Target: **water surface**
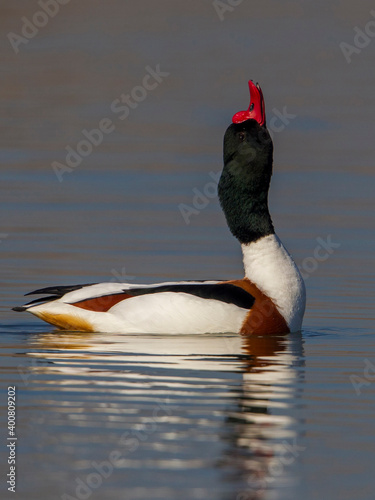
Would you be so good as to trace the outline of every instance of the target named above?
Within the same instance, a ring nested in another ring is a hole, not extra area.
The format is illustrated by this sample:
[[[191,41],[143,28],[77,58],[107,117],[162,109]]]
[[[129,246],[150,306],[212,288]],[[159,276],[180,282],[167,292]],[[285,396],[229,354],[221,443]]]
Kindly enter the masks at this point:
[[[346,0],[330,2],[243,2],[220,17],[213,2],[130,2],[86,0],[61,5],[59,12],[15,53],[6,34],[21,33],[23,16],[32,19],[40,4],[23,1],[3,9],[1,120],[0,246],[2,261],[0,297],[1,411],[1,497],[34,500],[75,498],[149,500],[247,500],[292,499],[369,500],[373,498],[374,398],[375,361],[373,297],[374,269],[374,162],[373,157],[374,58],[375,43],[372,39],[347,63],[339,43],[354,43],[355,27],[364,28],[371,19],[371,1],[355,5]],[[234,112],[248,107],[247,79],[260,80],[266,97],[268,122],[275,144],[275,164],[269,203],[277,231],[303,272],[309,296],[302,333],[245,339],[232,334],[192,336],[78,334],[57,332],[33,317],[12,312],[11,307],[22,304],[24,293],[43,286],[105,281],[144,283],[167,280],[240,278],[243,273],[239,246],[229,233],[212,185],[222,167],[222,138]],[[6,491],[6,387],[17,387],[17,495]],[[65,163],[68,146],[76,150],[84,131],[97,128],[102,119],[110,119],[114,128],[73,170],[58,177],[52,167],[53,162]],[[111,108],[113,101],[142,84],[148,68],[158,69],[168,75],[134,107],[123,121]],[[195,208],[187,222],[181,214],[181,204]],[[276,121],[284,109],[289,119]],[[196,192],[204,194],[197,207]]]

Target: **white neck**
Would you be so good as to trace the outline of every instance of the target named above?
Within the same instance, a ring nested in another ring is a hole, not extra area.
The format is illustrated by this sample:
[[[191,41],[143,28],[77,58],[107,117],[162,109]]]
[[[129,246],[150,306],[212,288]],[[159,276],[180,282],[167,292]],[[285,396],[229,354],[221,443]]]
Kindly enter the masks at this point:
[[[242,244],[243,259],[245,271],[245,276],[259,288],[264,293],[271,298],[275,305],[286,321],[291,331],[297,331],[301,329],[302,321],[305,308],[306,296],[304,282],[298,269],[292,258],[275,233],[264,237],[250,244]]]

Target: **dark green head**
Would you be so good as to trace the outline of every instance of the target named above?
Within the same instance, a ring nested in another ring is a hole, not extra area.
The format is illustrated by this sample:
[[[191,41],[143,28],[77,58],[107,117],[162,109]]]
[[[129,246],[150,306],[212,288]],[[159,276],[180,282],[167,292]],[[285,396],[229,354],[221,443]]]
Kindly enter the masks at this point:
[[[249,243],[267,235],[275,233],[268,209],[268,192],[272,173],[273,151],[272,140],[265,125],[260,125],[256,119],[248,119],[239,123],[232,123],[226,131],[224,138],[224,166],[218,187],[219,199],[229,227],[233,235],[242,243]]]

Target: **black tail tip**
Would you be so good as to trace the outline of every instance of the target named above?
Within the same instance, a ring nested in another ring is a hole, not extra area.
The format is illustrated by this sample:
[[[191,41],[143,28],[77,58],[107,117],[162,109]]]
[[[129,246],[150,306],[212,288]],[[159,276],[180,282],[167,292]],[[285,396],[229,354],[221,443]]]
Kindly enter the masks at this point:
[[[12,310],[18,312],[22,312],[26,310],[27,308],[23,306],[16,306],[18,307],[13,307]]]

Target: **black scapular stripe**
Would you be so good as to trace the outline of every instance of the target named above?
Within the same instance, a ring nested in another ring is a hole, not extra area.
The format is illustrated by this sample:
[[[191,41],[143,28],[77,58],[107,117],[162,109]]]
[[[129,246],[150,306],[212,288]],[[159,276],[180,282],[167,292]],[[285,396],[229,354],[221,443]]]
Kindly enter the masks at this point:
[[[205,299],[211,299],[221,301],[225,303],[232,304],[242,308],[249,309],[253,306],[255,299],[250,293],[239,287],[228,283],[208,284],[177,284],[156,286],[148,288],[137,288],[123,289],[124,292],[132,296],[136,296],[166,292],[181,293],[187,293]],[[65,294],[94,284],[95,283],[67,286],[57,286],[40,289],[28,293],[25,295],[44,294],[52,294],[48,296],[36,299],[23,306],[12,308],[16,311],[22,311],[26,310],[28,306],[40,303],[45,303],[64,296]]]
[[[91,283],[87,284],[83,284],[63,286],[56,286],[48,287],[32,291],[24,295],[26,296],[38,294],[50,294],[54,295],[58,297],[61,297],[70,292],[80,289],[84,287],[89,286],[96,284],[97,283]]]
[[[187,293],[205,299],[212,299],[235,305],[242,308],[249,309],[253,306],[255,299],[252,295],[236,285],[225,283],[220,283],[218,284],[186,284],[164,285],[156,287],[144,288],[138,288],[124,289],[123,291],[133,296],[137,296],[147,294],[152,294],[165,292],[182,293]]]

